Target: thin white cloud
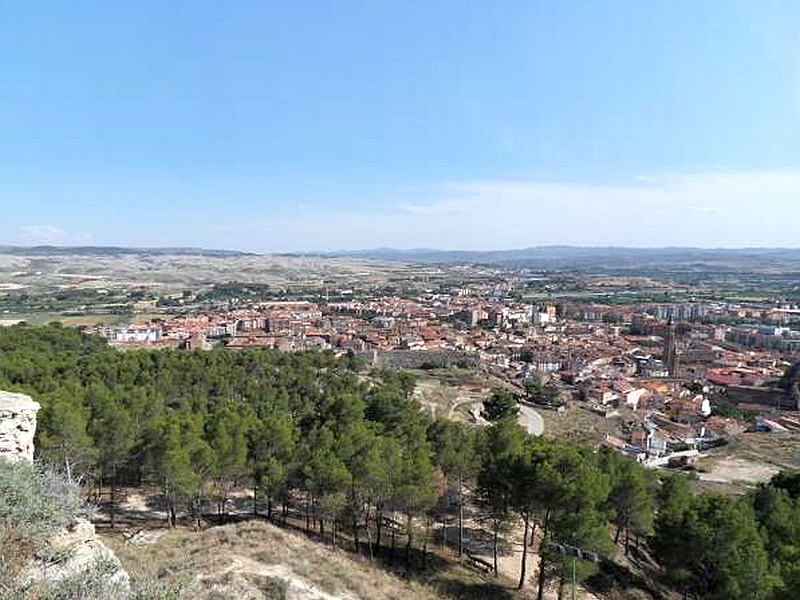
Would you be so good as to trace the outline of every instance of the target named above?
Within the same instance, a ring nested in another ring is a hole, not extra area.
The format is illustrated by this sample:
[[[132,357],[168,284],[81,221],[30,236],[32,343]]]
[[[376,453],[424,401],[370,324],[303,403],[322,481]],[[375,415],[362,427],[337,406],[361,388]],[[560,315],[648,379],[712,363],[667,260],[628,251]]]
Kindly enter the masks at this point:
[[[690,206],[689,210],[696,213],[701,213],[720,214],[724,211],[721,208],[712,206]]]
[[[301,250],[352,249],[383,246],[404,247],[434,247],[448,249],[500,249],[552,244],[639,246],[648,247],[673,246],[732,247],[757,246],[800,246],[796,225],[800,220],[800,171],[715,172],[632,178],[628,185],[595,185],[535,180],[484,180],[451,182],[403,193],[403,201],[375,204],[368,210],[327,208],[312,213],[229,226],[218,235],[240,243],[216,243],[220,246],[241,247],[242,238],[253,240],[247,250]]]
[[[50,225],[30,225],[20,227],[20,230],[27,240],[34,243],[51,242],[61,241],[66,237],[66,232],[64,229]]]
[[[647,175],[641,174],[643,175],[638,175],[634,177],[634,180],[641,183],[650,184],[659,183],[661,180],[657,177],[651,175]]]
[[[400,203],[400,211],[413,215],[430,216],[450,216],[467,215],[479,207],[479,200],[447,200],[426,204]]]

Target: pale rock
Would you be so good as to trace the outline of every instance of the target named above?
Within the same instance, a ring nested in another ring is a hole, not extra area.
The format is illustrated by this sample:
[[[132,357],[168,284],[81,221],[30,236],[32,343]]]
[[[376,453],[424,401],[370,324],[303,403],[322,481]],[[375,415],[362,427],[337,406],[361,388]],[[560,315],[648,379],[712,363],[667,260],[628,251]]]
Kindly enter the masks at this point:
[[[114,553],[96,535],[94,525],[87,520],[78,518],[70,525],[49,538],[47,547],[38,553],[37,557],[19,579],[25,589],[41,582],[55,582],[91,569],[99,564],[103,565],[109,587],[118,591],[119,597],[124,597],[130,586],[129,576]]]
[[[34,452],[34,437],[36,429],[36,415],[41,406],[30,397],[24,394],[0,391],[0,456],[13,460],[22,459],[32,461]]]

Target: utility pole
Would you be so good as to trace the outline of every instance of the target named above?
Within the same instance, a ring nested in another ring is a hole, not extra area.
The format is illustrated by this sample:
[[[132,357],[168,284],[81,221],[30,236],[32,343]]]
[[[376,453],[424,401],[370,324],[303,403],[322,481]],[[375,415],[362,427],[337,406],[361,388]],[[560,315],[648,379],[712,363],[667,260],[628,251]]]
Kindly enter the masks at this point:
[[[572,575],[571,588],[572,586],[571,596],[572,600],[576,600],[576,588],[577,584],[576,571],[576,563],[577,559],[585,560],[589,562],[600,563],[600,556],[596,553],[565,544],[549,542],[562,556],[570,556],[572,559]]]

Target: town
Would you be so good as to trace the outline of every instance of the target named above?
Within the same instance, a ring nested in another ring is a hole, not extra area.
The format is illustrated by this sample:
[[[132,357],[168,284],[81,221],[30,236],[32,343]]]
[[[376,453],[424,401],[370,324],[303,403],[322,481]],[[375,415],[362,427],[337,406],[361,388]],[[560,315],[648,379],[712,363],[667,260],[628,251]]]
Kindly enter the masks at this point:
[[[539,273],[535,280],[516,273],[494,272],[490,279],[417,290],[412,294],[380,294],[332,288],[316,299],[251,300],[253,285],[227,283],[207,293],[182,292],[171,298],[161,316],[118,326],[99,325],[88,329],[118,348],[212,349],[270,348],[286,351],[324,350],[357,357],[369,364],[427,370],[460,367],[487,374],[545,410],[563,410],[565,406],[577,406],[620,424],[605,434],[601,442],[652,466],[686,466],[703,450],[717,446],[747,428],[784,433],[800,431],[797,398],[778,386],[800,350],[800,308],[788,302],[701,301],[605,303],[559,297],[552,273]],[[591,278],[595,287],[635,290],[636,283],[652,289],[654,281]],[[545,382],[558,393],[547,397],[526,395],[526,382]],[[136,306],[149,313],[156,309],[156,300]],[[534,293],[546,287],[548,300]]]
[[[240,253],[88,248],[75,250],[45,249],[9,249],[0,255],[0,324],[62,322],[101,336],[116,348],[228,349],[265,348],[291,352],[318,350],[354,357],[368,365],[412,369],[430,381],[454,379],[447,369],[462,372],[462,410],[447,411],[466,420],[480,419],[480,403],[496,384],[511,390],[547,423],[547,434],[613,447],[648,465],[693,467],[698,456],[752,431],[781,433],[788,441],[786,453],[777,455],[759,438],[748,465],[757,482],[776,470],[794,466],[794,432],[800,431],[797,398],[786,375],[800,351],[800,299],[792,272],[793,251],[760,251],[529,250],[511,260],[501,253],[450,256],[446,253],[348,256],[259,256]]]

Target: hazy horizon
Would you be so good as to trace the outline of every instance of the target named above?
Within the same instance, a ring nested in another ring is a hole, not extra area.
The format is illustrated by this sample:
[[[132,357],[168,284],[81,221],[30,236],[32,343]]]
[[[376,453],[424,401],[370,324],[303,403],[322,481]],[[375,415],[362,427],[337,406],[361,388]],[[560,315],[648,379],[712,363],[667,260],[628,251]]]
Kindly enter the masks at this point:
[[[136,252],[167,252],[172,251],[191,254],[195,252],[266,255],[278,254],[289,255],[363,255],[429,253],[456,254],[500,254],[504,253],[567,250],[565,251],[583,250],[642,251],[661,251],[665,252],[678,251],[722,252],[800,252],[800,246],[750,246],[732,247],[668,246],[605,246],[556,244],[510,248],[473,249],[469,248],[403,247],[339,248],[324,250],[295,250],[258,252],[226,247],[180,246],[148,246],[35,244],[31,245],[0,244],[0,253],[48,250],[69,252],[86,250]]]

